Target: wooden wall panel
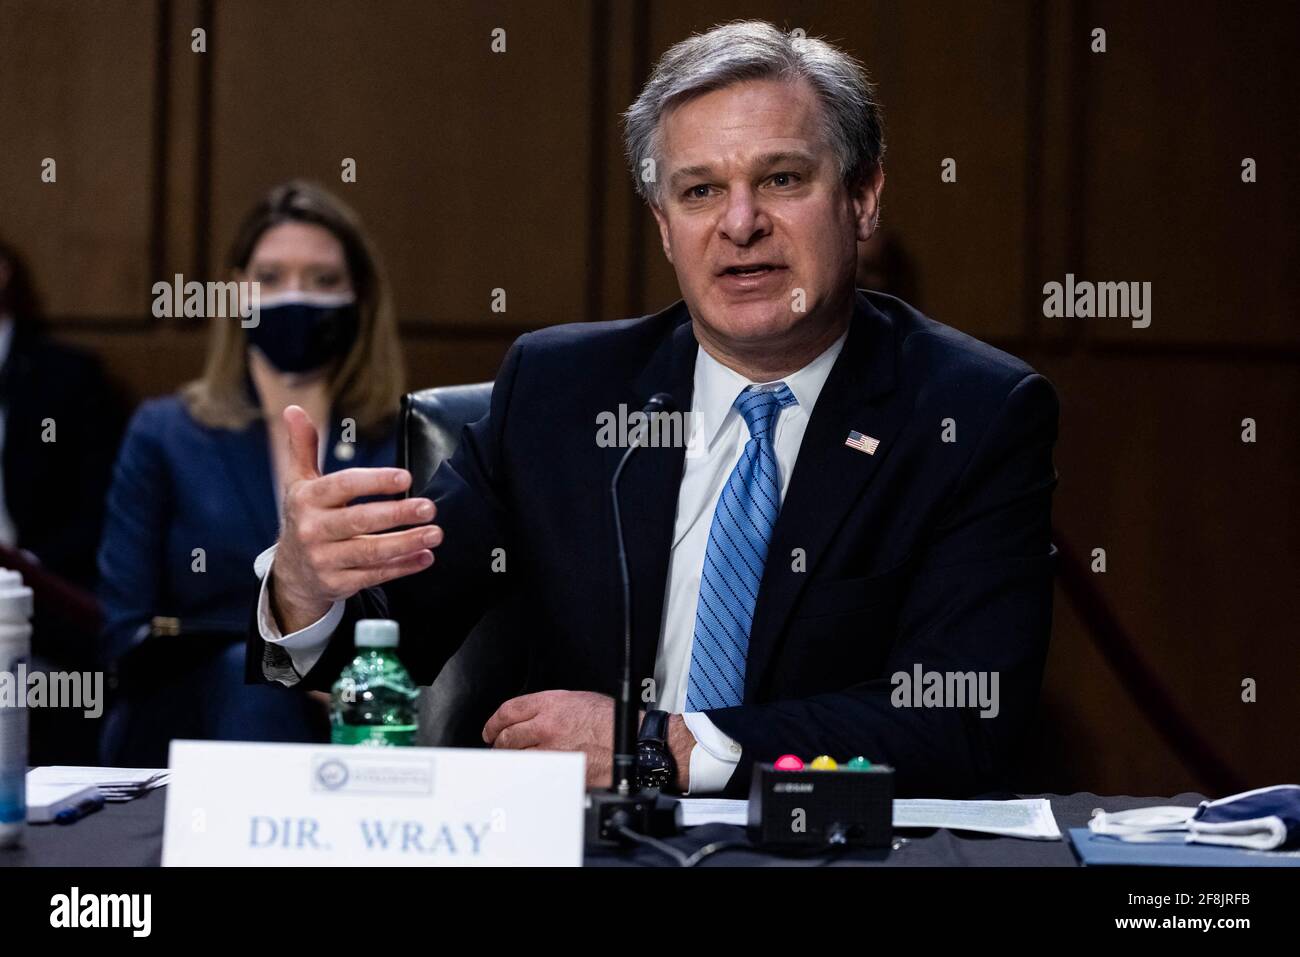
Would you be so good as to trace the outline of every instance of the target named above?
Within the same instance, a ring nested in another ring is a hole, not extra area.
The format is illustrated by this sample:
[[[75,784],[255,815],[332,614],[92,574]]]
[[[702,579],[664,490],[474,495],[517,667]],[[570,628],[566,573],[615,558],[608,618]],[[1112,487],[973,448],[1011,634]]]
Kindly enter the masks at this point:
[[[89,320],[146,316],[151,297],[151,185],[153,178],[153,96],[155,85],[156,4],[150,3],[89,4],[75,0],[7,0],[0,9],[0,120],[4,145],[0,146],[0,235],[26,253],[51,317]],[[57,182],[41,182],[42,160],[48,156],[56,161]]]
[[[1054,382],[1062,399],[1061,432],[1054,459],[1060,478],[1054,502],[1054,520],[1077,554],[1087,558],[1094,547],[1106,549],[1107,570],[1092,579],[1136,643],[1139,652],[1227,763],[1251,781],[1276,783],[1293,777],[1293,751],[1265,746],[1264,741],[1294,738],[1300,727],[1290,676],[1300,673],[1300,643],[1293,641],[1295,616],[1300,608],[1299,507],[1294,500],[1295,475],[1300,474],[1300,446],[1294,439],[1295,411],[1300,408],[1300,381],[1294,362],[1261,360],[1244,364],[1192,357],[1031,355],[1027,357]],[[1087,636],[1056,631],[1052,660],[1075,676],[1081,696],[1093,693],[1093,673],[1074,667],[1087,658],[1074,647]],[[1112,774],[1113,785],[1165,792],[1174,787],[1161,758],[1151,757],[1152,772],[1139,765],[1130,770],[1131,786]],[[1241,419],[1248,416],[1258,421],[1258,442],[1241,442]],[[1260,698],[1253,705],[1241,701],[1242,679],[1257,680]],[[1116,736],[1128,733],[1118,717],[1108,731]]]
[[[1300,154],[1300,115],[1295,96],[1300,84],[1300,38],[1294,5],[1239,4],[1225,0],[1179,4],[1175,17],[1162,5],[1100,0],[1089,5],[1089,25],[1107,29],[1108,52],[1088,55],[1084,78],[1087,94],[1086,125],[1078,140],[1087,157],[1088,182],[1080,197],[1080,211],[1087,226],[1087,248],[1076,272],[1081,278],[1152,281],[1152,326],[1138,330],[1122,320],[1084,320],[1088,335],[1108,342],[1272,346],[1296,343],[1300,269],[1295,219],[1300,197],[1294,162]],[[1258,182],[1242,183],[1241,161],[1250,156],[1258,162]]]
[[[1167,796],[1186,791],[1201,791],[1207,785],[1179,761],[1120,682],[1104,655],[1097,649],[1059,586],[1055,596],[1052,644],[1045,672],[1037,719],[1027,737],[1023,778],[1016,783],[1023,791],[1065,793],[1088,791],[1100,794],[1122,793]]]
[[[360,8],[350,0],[288,0],[274,4],[239,1],[216,6],[211,269],[219,269],[237,221],[262,190],[293,175],[318,180],[357,208],[375,237],[396,292],[400,318],[457,327],[541,325],[584,318],[588,209],[596,199],[587,187],[590,84],[590,4],[536,5],[471,2],[392,2]],[[339,182],[343,157],[358,161],[358,182],[350,185]],[[488,48],[493,28],[506,29],[507,53],[495,54]],[[493,288],[506,290],[508,312],[496,315],[489,309]]]
[[[1035,160],[1027,137],[1029,4],[988,2],[937,5],[925,16],[908,4],[864,5],[866,47],[859,47],[880,83],[890,142],[886,159],[887,177],[882,220],[915,259],[923,308],[936,319],[982,337],[1020,335],[1029,320],[1024,313],[1024,244],[1027,209],[1025,190],[1027,165]],[[943,159],[957,160],[957,182],[944,184],[939,177]]]
[[[211,24],[205,14],[211,5],[200,0],[171,0],[165,7],[168,13],[165,85],[163,127],[166,133],[165,164],[162,172],[165,200],[163,212],[162,265],[160,279],[170,281],[175,273],[199,275],[197,258],[207,239],[198,234],[205,224],[197,216],[206,187],[205,164],[202,152],[206,143],[204,128],[208,118],[200,107],[204,78],[210,74],[210,53],[194,52],[192,33],[196,28],[210,31]],[[193,331],[197,324],[171,323],[167,328],[175,327]]]
[[[645,313],[645,262],[650,258],[644,248],[647,212],[636,192],[623,156],[621,114],[632,102],[648,68],[648,7],[640,3],[599,4],[597,8],[604,11],[603,29],[606,37],[597,96],[593,96],[592,131],[597,158],[593,170],[592,192],[599,197],[593,222],[592,268],[601,266],[591,317],[599,319],[619,319]]]

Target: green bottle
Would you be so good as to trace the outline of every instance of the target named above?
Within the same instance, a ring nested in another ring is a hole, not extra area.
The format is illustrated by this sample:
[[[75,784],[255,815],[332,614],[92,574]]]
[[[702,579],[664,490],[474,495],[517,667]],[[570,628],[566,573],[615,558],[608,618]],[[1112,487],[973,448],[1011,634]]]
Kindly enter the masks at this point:
[[[400,628],[396,621],[384,619],[362,619],[356,623],[354,636],[357,653],[332,687],[330,715],[332,743],[371,746],[408,746],[416,744],[418,690],[396,654]]]

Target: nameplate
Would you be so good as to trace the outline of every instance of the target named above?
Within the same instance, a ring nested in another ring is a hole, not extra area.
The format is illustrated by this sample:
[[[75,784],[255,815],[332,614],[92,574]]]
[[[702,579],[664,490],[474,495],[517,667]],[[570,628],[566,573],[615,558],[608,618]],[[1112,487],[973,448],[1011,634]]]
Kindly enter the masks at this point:
[[[580,866],[582,862],[586,756],[580,753],[462,749],[177,741],[171,743],[163,847],[163,866]]]

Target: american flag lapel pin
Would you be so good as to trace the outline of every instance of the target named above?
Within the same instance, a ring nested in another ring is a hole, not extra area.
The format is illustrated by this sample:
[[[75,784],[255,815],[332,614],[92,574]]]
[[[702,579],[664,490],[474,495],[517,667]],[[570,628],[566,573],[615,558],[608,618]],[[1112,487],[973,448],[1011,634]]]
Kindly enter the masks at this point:
[[[868,436],[856,431],[850,431],[845,441],[845,446],[870,455],[874,455],[880,443],[878,439]]]

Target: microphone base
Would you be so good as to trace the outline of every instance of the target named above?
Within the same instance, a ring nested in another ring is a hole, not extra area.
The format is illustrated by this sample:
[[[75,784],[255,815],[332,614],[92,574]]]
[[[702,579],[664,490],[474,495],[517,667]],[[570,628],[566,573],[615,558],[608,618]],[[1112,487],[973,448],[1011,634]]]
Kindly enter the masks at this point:
[[[653,834],[656,802],[659,792],[654,789],[645,789],[629,795],[623,795],[606,788],[588,790],[585,817],[585,842],[588,847],[608,848],[626,846],[635,842],[619,832],[620,826],[638,834],[648,835]]]

